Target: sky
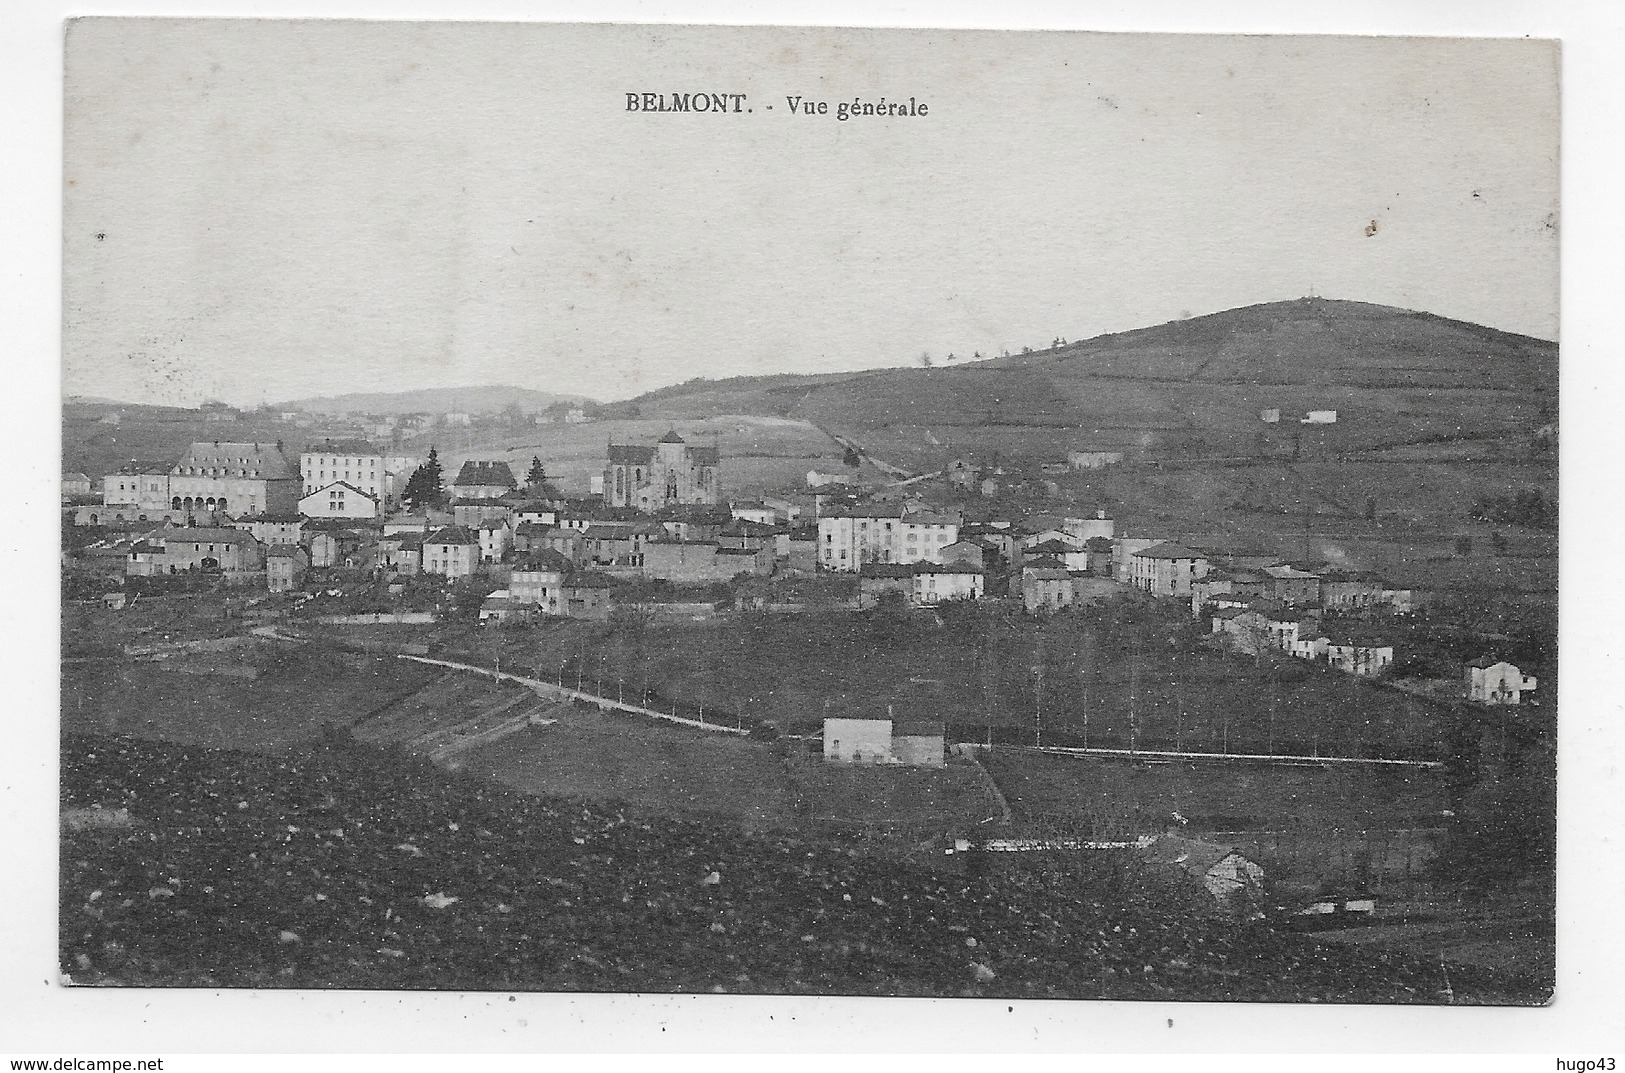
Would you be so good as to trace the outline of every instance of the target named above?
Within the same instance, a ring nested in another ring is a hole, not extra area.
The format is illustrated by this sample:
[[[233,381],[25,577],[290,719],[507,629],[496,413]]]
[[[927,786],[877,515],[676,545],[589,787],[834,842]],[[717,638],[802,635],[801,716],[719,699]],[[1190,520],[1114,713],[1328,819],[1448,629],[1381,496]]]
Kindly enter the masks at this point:
[[[208,397],[242,405],[345,392],[504,383],[615,400],[695,377],[846,370],[1013,350],[1310,293],[1421,310],[1551,339],[1558,322],[1558,50],[1552,42],[1510,39],[1188,36],[1039,32],[89,19],[69,25],[64,136],[63,393],[191,406]],[[745,93],[743,114],[630,113],[626,93]],[[840,100],[927,102],[927,116],[836,118]],[[788,97],[827,101],[831,115],[791,115]]]

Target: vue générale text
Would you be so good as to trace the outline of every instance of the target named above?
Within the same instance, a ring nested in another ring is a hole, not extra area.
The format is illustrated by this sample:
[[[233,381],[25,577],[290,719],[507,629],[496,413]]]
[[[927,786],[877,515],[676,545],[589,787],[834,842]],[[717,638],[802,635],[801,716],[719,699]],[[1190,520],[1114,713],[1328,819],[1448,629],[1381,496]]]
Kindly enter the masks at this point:
[[[754,113],[755,109],[748,104],[748,94],[705,92],[681,93],[625,92],[626,111],[645,113],[702,113],[735,114]],[[785,96],[784,111],[789,115],[832,116],[839,121],[868,116],[925,117],[930,113],[928,104],[911,97],[905,102],[886,98],[868,99],[858,97],[833,103],[796,96]],[[774,105],[767,104],[764,110],[775,111]]]

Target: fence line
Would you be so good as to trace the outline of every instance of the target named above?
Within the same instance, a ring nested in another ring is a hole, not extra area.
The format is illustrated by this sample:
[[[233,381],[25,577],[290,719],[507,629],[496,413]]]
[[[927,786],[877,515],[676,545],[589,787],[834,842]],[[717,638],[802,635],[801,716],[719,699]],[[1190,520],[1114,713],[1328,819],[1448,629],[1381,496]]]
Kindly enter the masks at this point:
[[[1077,756],[1098,756],[1114,758],[1140,758],[1174,760],[1225,760],[1320,765],[1330,764],[1381,765],[1434,769],[1443,767],[1443,762],[1395,759],[1343,757],[1286,754],[1248,754],[1089,748],[1050,746],[1005,745],[1000,748],[1030,750],[1054,755]]]
[[[596,704],[602,709],[613,709],[705,730],[747,737],[749,731],[742,727],[729,727],[677,715],[675,711],[666,713],[539,679],[535,679],[464,663],[421,656],[400,654],[398,658],[480,674],[501,681],[508,681],[523,685],[542,695],[572,700],[581,700]]]

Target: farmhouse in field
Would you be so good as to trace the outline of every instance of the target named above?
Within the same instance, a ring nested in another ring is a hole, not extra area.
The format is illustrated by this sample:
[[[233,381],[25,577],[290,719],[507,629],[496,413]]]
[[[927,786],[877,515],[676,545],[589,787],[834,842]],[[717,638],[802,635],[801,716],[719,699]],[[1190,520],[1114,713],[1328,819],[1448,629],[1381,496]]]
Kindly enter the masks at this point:
[[[1125,458],[1125,453],[1121,451],[1081,450],[1068,452],[1067,465],[1071,470],[1082,470],[1101,469],[1111,465],[1121,464]]]
[[[1520,705],[1522,693],[1537,689],[1537,679],[1524,676],[1518,667],[1508,662],[1495,660],[1490,657],[1482,657],[1467,664],[1465,671],[1467,696],[1470,701],[1491,705]]]
[[[1264,876],[1262,868],[1239,853],[1234,847],[1166,833],[1138,851],[1143,863],[1149,868],[1187,877],[1201,883],[1204,889],[1218,901],[1227,904],[1262,892]]]
[[[861,764],[895,764],[911,766],[940,767],[944,765],[945,729],[940,721],[904,721],[894,725],[892,718],[831,718],[824,719],[823,754],[825,761]]]

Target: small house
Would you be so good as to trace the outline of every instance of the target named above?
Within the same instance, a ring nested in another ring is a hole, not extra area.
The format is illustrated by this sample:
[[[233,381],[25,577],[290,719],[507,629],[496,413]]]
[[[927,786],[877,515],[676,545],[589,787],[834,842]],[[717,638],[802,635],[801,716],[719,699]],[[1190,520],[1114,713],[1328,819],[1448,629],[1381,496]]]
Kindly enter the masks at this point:
[[[942,767],[945,763],[945,725],[939,721],[903,721],[895,725],[891,741],[891,753],[894,761],[906,765],[922,767]]]
[[[1220,903],[1228,905],[1263,893],[1264,869],[1245,857],[1233,847],[1174,834],[1165,834],[1139,850],[1142,862],[1151,869],[1195,880]]]
[[[858,763],[888,763],[892,756],[892,721],[888,719],[832,718],[824,719],[823,736],[823,756],[826,761]]]
[[[1537,679],[1525,676],[1517,666],[1505,661],[1494,660],[1490,657],[1482,657],[1467,664],[1465,673],[1467,696],[1470,701],[1492,705],[1520,705],[1522,693],[1537,688]]]
[[[266,554],[267,589],[272,592],[288,591],[298,588],[310,566],[310,557],[302,546],[295,544],[278,544],[270,546]]]

